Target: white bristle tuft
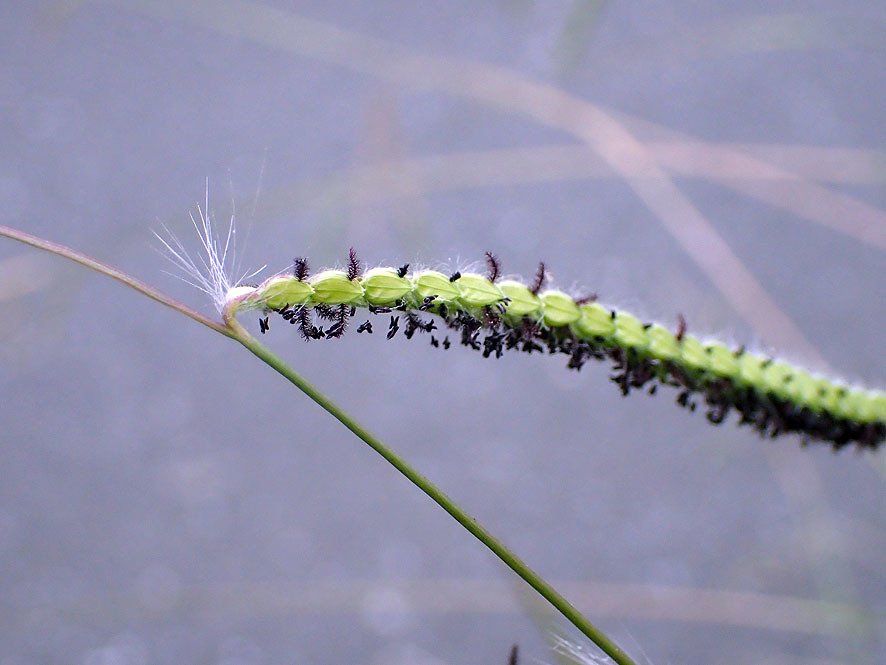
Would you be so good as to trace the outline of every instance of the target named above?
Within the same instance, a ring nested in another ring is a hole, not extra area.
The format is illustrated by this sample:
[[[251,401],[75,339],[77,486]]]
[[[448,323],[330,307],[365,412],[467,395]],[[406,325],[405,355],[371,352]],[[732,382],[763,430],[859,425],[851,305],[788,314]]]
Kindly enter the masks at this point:
[[[569,640],[558,634],[551,634],[549,638],[552,650],[557,654],[566,658],[571,662],[580,665],[610,665],[614,662],[608,656],[602,655],[599,656],[591,654],[587,648],[580,644]]]
[[[198,219],[191,213],[190,218],[201,244],[201,251],[195,259],[180,240],[165,224],[161,224],[164,234],[153,233],[163,245],[165,258],[172,263],[181,274],[174,275],[210,296],[219,313],[223,312],[233,293],[236,294],[243,281],[249,279],[264,270],[265,266],[255,271],[242,273],[239,277],[234,277],[239,270],[236,257],[236,220],[232,215],[226,232],[221,237],[217,235],[213,227],[213,220],[209,210],[208,181],[203,209],[197,206]]]

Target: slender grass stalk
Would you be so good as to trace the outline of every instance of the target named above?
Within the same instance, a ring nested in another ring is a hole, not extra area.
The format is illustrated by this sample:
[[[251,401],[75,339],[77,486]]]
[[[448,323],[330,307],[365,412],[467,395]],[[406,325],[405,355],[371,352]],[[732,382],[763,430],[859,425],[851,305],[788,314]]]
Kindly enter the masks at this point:
[[[380,455],[442,508],[497,556],[510,568],[548,601],[575,626],[620,665],[628,665],[633,663],[623,651],[538,574],[482,526],[453,500],[385,444],[369,432],[321,392],[272,352],[248,334],[235,318],[227,322],[235,333],[234,338],[255,355],[282,375],[328,412]]]
[[[65,258],[118,281],[130,287],[145,296],[181,313],[211,329],[228,337],[235,338],[233,331],[226,326],[203,315],[146,283],[118,269],[101,262],[80,252],[63,245],[4,225],[0,225],[0,235]]]
[[[252,337],[234,317],[235,309],[225,310],[223,323],[209,319],[151,286],[115,268],[68,247],[0,224],[0,235],[68,259],[120,282],[148,297],[189,317],[215,331],[235,340],[297,387],[380,455],[472,534],[561,613],[570,622],[619,665],[636,665],[630,657],[555,589],[446,494],[304,378],[275,354]]]

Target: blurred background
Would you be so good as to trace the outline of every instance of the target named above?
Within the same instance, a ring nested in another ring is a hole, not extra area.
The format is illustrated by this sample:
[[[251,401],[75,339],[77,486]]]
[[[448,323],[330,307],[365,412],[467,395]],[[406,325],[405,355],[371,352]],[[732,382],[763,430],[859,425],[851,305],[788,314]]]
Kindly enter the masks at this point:
[[[209,210],[222,225],[236,213],[242,268],[286,269],[294,256],[308,256],[314,268],[342,266],[352,245],[367,264],[464,268],[494,250],[508,273],[530,276],[544,259],[558,285],[673,326],[680,311],[693,331],[762,349],[873,387],[886,385],[886,132],[886,7],[880,2],[632,3],[512,0],[446,3],[189,1],[3,3],[0,7],[0,221],[84,250],[214,315],[204,295],[173,277],[150,232],[164,224],[196,248],[189,218],[209,190]],[[545,631],[566,627],[484,548],[345,429],[237,345],[99,275],[9,241],[1,241],[0,269],[0,665],[294,664],[357,663],[384,665],[505,664],[511,644],[519,643],[524,663],[553,661]],[[763,441],[729,421],[719,428],[673,405],[674,391],[622,398],[601,364],[570,373],[564,359],[511,354],[495,362],[462,348],[432,349],[426,340],[349,334],[339,341],[305,343],[277,319],[263,340],[473,513],[644,664],[827,665],[886,662],[886,457],[801,444],[797,437]]]

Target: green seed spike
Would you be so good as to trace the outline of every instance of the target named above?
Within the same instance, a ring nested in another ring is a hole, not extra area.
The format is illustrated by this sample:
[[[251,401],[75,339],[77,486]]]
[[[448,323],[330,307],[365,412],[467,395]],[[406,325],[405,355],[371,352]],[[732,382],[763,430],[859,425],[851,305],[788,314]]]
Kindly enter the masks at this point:
[[[438,302],[446,304],[455,302],[461,294],[455,282],[451,281],[449,277],[440,272],[427,270],[417,273],[412,280],[414,293],[420,301],[427,297],[436,297]]]
[[[400,277],[397,270],[390,268],[375,268],[366,272],[361,282],[366,302],[371,305],[380,306],[399,301],[411,293],[413,289],[413,283],[404,277]]]
[[[561,291],[549,290],[541,294],[542,309],[540,319],[547,325],[554,328],[566,326],[578,322],[582,316],[579,307],[569,295]]]
[[[582,317],[574,325],[574,329],[580,338],[589,339],[597,337],[604,338],[610,338],[615,332],[615,325],[611,310],[609,310],[597,303],[581,306]]]
[[[266,282],[258,298],[261,306],[266,309],[277,310],[293,304],[301,304],[309,302],[315,291],[310,283],[301,281],[291,276],[277,276]]]
[[[625,312],[616,312],[615,321],[615,331],[613,337],[618,344],[623,347],[631,348],[637,351],[648,349],[649,343],[643,324],[637,318],[630,314]]]
[[[651,355],[665,361],[672,361],[678,359],[680,354],[680,347],[675,335],[659,324],[652,324],[646,331],[646,336],[648,340],[648,350]]]
[[[362,303],[364,296],[363,288],[359,282],[349,279],[345,272],[336,270],[327,270],[318,274],[309,281],[314,290],[313,301],[317,304],[333,305]]]
[[[581,303],[563,291],[548,289],[537,295],[525,284],[512,279],[495,282],[477,272],[450,275],[427,269],[407,277],[406,268],[376,267],[355,280],[340,270],[325,270],[305,282],[293,276],[274,276],[257,287],[230,286],[223,304],[225,316],[249,310],[286,312],[297,307],[340,306],[406,309],[403,332],[409,338],[417,331],[429,332],[436,327],[420,317],[425,312],[442,316],[445,325],[461,334],[462,344],[497,357],[508,350],[563,352],[570,355],[569,367],[579,369],[589,357],[608,358],[615,363],[613,378],[625,394],[654,380],[681,388],[678,403],[695,408],[692,393],[698,393],[707,407],[709,421],[719,423],[731,408],[742,414],[740,424],[749,424],[765,436],[797,431],[808,440],[829,441],[836,449],[852,441],[861,447],[876,448],[886,437],[886,392],[846,386],[784,361],[733,349],[717,341],[703,341],[685,332],[682,318],[676,334],[660,323],[647,324],[627,311],[609,309],[598,303]],[[344,328],[344,312],[338,330],[326,330],[328,336],[339,336]],[[395,319],[387,332],[390,338],[400,329]]]
[[[737,357],[738,365],[738,378],[743,385],[750,386],[757,386],[762,385],[764,368],[768,361],[765,357],[750,353],[744,353]]]
[[[532,293],[528,287],[520,282],[513,280],[503,280],[497,284],[503,295],[507,300],[505,307],[505,314],[512,319],[519,319],[525,316],[529,316],[534,314],[541,310],[542,304],[538,296]]]
[[[718,343],[709,343],[706,348],[709,356],[711,371],[715,374],[733,379],[739,376],[739,365],[735,353],[726,347]]]
[[[693,370],[707,371],[710,366],[710,359],[703,345],[698,339],[691,335],[685,335],[680,343],[681,348],[680,359],[688,369]]]
[[[453,283],[460,292],[459,301],[469,308],[477,308],[489,306],[503,301],[505,296],[497,285],[491,282],[483,275],[472,273],[466,273],[461,275],[457,281]]]

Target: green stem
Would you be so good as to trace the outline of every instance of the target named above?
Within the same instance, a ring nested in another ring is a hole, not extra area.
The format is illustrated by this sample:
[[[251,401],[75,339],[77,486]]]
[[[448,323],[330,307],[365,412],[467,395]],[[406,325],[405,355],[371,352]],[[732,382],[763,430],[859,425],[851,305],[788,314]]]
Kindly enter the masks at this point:
[[[549,584],[443,492],[382,442],[366,430],[344,411],[277,356],[252,337],[233,316],[225,316],[224,324],[211,320],[147,284],[115,268],[65,246],[0,224],[0,235],[68,259],[114,279],[150,298],[240,343],[256,356],[287,379],[371,447],[479,540],[551,604],[576,627],[619,665],[635,665],[634,661]]]
[[[235,318],[226,316],[226,322],[234,333],[233,337],[261,360],[283,376],[324,409],[379,454],[458,522],[505,563],[509,568],[524,580],[584,634],[619,665],[635,665],[634,661],[562,595],[481,525],[452,499],[384,443],[369,432],[338,406],[275,354],[249,334]]]

